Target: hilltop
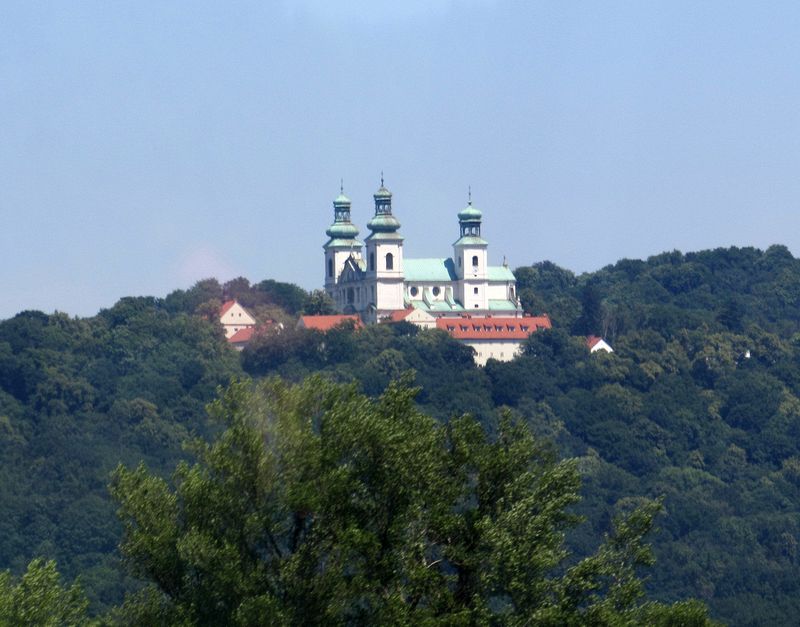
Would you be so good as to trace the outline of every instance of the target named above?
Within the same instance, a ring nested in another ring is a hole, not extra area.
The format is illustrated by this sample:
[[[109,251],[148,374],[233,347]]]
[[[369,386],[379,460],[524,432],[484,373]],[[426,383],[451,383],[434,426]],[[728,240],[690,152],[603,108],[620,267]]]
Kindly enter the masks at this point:
[[[577,458],[584,479],[582,511],[592,523],[568,540],[580,555],[608,530],[612,514],[642,497],[665,496],[665,515],[659,519],[661,531],[652,536],[658,561],[649,585],[655,597],[667,601],[694,595],[708,603],[715,617],[737,624],[789,624],[800,611],[798,551],[800,498],[800,265],[785,247],[774,246],[764,251],[748,248],[663,254],[644,260],[626,260],[580,276],[547,261],[516,269],[518,293],[527,312],[550,314],[554,329],[532,335],[519,359],[476,368],[469,349],[441,332],[422,331],[406,323],[337,329],[326,334],[295,329],[292,322],[302,310],[318,311],[326,306],[322,298],[286,283],[207,280],[163,298],[126,298],[90,319],[27,311],[0,323],[0,499],[4,506],[0,539],[0,567],[20,571],[34,555],[56,558],[68,578],[80,573],[97,611],[115,602],[136,583],[119,573],[116,547],[121,533],[106,488],[111,470],[121,461],[133,466],[141,459],[166,477],[179,460],[191,455],[181,447],[191,435],[208,438],[215,432],[203,409],[232,378],[279,375],[294,382],[319,372],[336,381],[356,381],[367,394],[376,394],[404,371],[414,369],[421,408],[443,422],[468,411],[491,430],[497,423],[498,407],[510,406],[540,434],[552,440],[561,456]],[[286,333],[262,336],[239,355],[227,346],[213,315],[226,298],[236,298],[259,317],[285,321]],[[589,334],[604,335],[616,353],[589,355],[582,338]]]

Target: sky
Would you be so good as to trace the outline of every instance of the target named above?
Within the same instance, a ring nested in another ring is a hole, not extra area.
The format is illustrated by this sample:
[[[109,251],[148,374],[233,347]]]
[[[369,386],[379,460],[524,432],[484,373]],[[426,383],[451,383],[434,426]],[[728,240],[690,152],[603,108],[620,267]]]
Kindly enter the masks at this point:
[[[691,251],[730,245],[766,247],[777,242],[800,254],[800,2],[663,1],[329,0],[146,2],[2,0],[0,16],[0,319],[30,308],[88,316],[128,295],[163,295],[207,277],[287,280],[307,289],[322,287],[325,233],[342,179],[363,239],[382,170],[405,238],[406,257],[447,257],[458,234],[457,214],[466,204],[468,187],[482,214],[491,263],[518,266],[549,260],[580,273],[597,269],[623,258],[643,258],[669,250]]]

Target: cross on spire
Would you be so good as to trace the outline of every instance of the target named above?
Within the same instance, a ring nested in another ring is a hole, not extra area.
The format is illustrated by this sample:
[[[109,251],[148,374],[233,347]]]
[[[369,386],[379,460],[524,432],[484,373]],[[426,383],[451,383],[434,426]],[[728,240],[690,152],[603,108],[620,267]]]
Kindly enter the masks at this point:
[[[468,188],[468,203],[471,207],[472,204],[471,195],[471,185],[469,185]]]
[[[384,185],[384,173],[382,169],[381,171],[381,187],[385,186]]]

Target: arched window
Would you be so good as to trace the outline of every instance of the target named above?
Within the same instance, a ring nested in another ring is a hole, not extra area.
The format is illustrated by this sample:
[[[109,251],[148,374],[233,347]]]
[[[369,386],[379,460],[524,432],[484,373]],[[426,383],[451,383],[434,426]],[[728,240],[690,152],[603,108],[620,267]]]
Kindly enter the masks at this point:
[[[355,297],[354,289],[352,287],[347,289],[347,303],[351,305],[354,301]]]
[[[328,276],[331,277],[333,276],[333,260],[329,258],[328,261]]]
[[[474,255],[472,258],[472,265],[476,268],[479,264],[477,255]]]
[[[386,266],[386,270],[393,270],[393,254],[391,253],[387,253],[385,257]]]
[[[370,253],[369,258],[369,270],[374,272],[375,268],[375,258],[374,253]]]

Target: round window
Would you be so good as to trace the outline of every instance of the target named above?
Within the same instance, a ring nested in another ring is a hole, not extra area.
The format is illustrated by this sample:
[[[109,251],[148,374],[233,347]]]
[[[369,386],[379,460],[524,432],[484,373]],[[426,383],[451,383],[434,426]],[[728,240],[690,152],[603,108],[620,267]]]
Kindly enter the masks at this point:
[[[438,296],[440,293],[440,289],[438,286],[434,286],[436,287],[433,287],[432,292],[434,296]]]
[[[418,295],[418,288],[415,286],[410,288],[410,295],[414,297]]]

